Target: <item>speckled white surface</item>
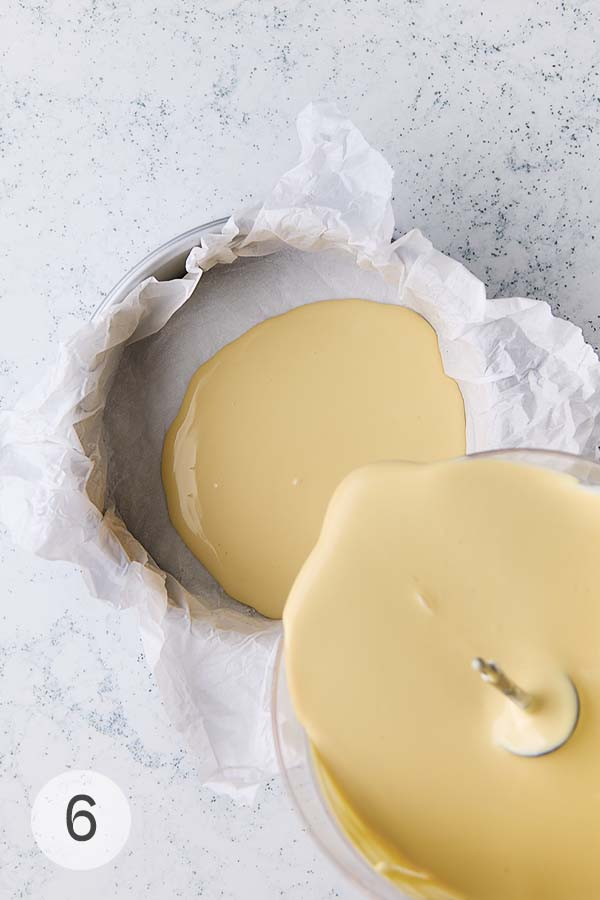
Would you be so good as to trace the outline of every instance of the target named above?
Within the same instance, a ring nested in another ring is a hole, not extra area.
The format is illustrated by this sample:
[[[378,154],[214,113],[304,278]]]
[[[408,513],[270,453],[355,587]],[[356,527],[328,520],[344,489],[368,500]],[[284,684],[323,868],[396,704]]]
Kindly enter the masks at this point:
[[[591,342],[597,344],[600,204],[600,18],[595,1],[515,0],[493,3],[428,0],[302,0],[217,0],[192,3],[181,0],[4,0],[0,17],[1,116],[0,405],[9,406],[52,358],[57,341],[85,320],[119,276],[146,252],[176,233],[257,199],[296,156],[294,117],[307,101],[323,96],[338,102],[396,167],[395,207],[400,230],[418,224],[442,250],[464,260],[489,286],[490,295],[526,294],[550,300],[554,310],[580,324]],[[278,782],[271,785],[254,809],[240,808],[197,787],[193,761],[168,723],[145,665],[134,620],[90,599],[77,573],[65,566],[33,560],[0,534],[2,585],[0,649],[0,898],[51,900],[192,897],[309,900],[358,896],[319,855],[293,815]],[[116,861],[91,874],[58,869],[38,852],[29,833],[29,803],[40,785],[69,766],[98,769],[113,777],[130,796],[135,823],[129,843]]]

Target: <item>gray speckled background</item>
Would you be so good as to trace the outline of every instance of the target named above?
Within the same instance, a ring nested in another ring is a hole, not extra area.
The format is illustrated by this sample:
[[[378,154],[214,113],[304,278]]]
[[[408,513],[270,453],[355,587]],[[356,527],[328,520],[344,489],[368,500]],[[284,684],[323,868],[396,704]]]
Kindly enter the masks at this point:
[[[179,231],[260,198],[277,174],[294,161],[297,150],[293,121],[308,100],[324,96],[338,102],[396,167],[395,208],[399,230],[419,225],[439,248],[462,260],[488,284],[490,295],[525,294],[550,300],[554,310],[580,324],[595,345],[600,315],[597,293],[599,226],[600,13],[594,0],[574,4],[544,0],[441,2],[437,0],[346,0],[338,2],[136,0],[3,0],[0,16],[1,116],[0,120],[1,240],[0,403],[8,407],[53,357],[57,340],[77,329],[123,272],[149,250]],[[77,573],[65,566],[33,560],[0,535],[3,604],[0,608],[0,898],[39,900],[205,898],[317,900],[358,896],[316,852],[275,781],[254,809],[240,808],[197,787],[193,762],[167,721],[143,660],[135,622],[90,599]],[[135,817],[131,840],[116,861],[90,874],[58,869],[36,850],[28,826],[30,800],[42,783],[69,766],[97,768],[114,778],[129,794]]]

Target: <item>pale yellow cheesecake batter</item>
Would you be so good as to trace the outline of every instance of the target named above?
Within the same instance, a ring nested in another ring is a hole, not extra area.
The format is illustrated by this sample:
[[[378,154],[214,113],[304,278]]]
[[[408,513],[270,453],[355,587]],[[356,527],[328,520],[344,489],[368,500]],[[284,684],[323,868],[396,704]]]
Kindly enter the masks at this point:
[[[284,614],[286,667],[293,703],[312,743],[326,795],[353,841],[379,870],[419,897],[463,897],[469,900],[567,900],[600,897],[600,496],[581,487],[573,477],[526,465],[482,458],[424,466],[390,462],[369,466],[352,473],[334,493],[318,542],[294,583]],[[483,681],[472,663],[479,658],[496,661],[533,700],[528,713]],[[575,713],[570,678],[581,700],[576,730],[558,751],[532,759],[509,751],[536,751],[570,732]]]
[[[230,595],[270,617],[279,617],[296,574],[317,538],[327,503],[340,480],[357,466],[382,459],[439,460],[465,453],[465,425],[463,401],[457,384],[444,373],[435,332],[422,317],[405,308],[362,300],[338,300],[307,305],[263,322],[223,349],[197,370],[188,388],[180,410],[164,441],[162,472],[170,519],[187,545]]]

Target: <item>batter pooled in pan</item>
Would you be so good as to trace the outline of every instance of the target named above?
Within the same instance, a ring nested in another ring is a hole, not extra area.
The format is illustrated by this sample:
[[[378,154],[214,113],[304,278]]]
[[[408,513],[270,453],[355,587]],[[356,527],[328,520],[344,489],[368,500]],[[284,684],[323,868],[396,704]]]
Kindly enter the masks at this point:
[[[421,316],[403,307],[355,299],[311,303],[259,324],[220,351],[196,371],[164,443],[162,471],[170,518],[185,543],[231,596],[272,618],[280,617],[293,580],[318,537],[326,506],[337,484],[355,467],[381,460],[434,461],[465,453],[465,422],[463,400],[457,384],[444,373],[435,332]]]

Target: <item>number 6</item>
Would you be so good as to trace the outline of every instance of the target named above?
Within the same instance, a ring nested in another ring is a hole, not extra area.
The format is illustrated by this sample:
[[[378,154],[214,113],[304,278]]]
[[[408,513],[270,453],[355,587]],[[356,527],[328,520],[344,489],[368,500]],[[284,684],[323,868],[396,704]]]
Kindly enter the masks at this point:
[[[91,806],[96,806],[95,801],[89,795],[81,794],[77,794],[69,801],[66,812],[66,824],[69,835],[76,841],[88,841],[95,835],[97,826],[95,819],[91,812],[84,810],[77,812],[73,815],[73,808],[76,803],[80,801],[86,802]],[[78,817],[83,817],[87,819],[90,826],[89,831],[85,834],[78,834],[74,829],[74,822]]]

